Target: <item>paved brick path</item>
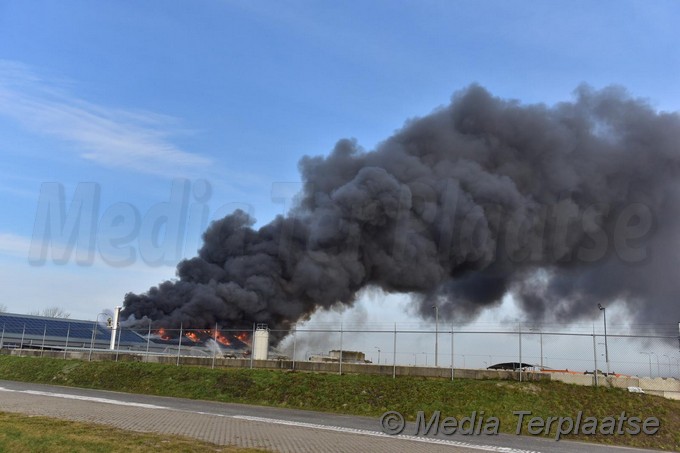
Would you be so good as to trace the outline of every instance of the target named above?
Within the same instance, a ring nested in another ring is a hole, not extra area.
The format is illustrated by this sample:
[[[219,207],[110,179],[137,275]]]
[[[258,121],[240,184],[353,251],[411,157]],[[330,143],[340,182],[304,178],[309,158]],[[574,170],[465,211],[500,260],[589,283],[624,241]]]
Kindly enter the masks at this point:
[[[221,445],[233,445],[260,448],[281,452],[413,452],[457,452],[480,451],[448,445],[440,445],[388,437],[379,437],[349,432],[337,432],[307,427],[281,425],[212,414],[189,413],[172,409],[163,409],[147,407],[118,405],[86,400],[69,399],[11,391],[0,391],[0,411],[55,417],[63,419],[103,424],[134,431],[164,433],[190,437]]]

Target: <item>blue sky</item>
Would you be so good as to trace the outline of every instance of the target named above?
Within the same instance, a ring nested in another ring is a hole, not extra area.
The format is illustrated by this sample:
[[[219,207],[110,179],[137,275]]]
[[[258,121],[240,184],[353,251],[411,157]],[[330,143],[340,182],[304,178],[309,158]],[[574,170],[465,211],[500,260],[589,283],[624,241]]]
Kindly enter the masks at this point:
[[[263,225],[286,208],[280,201],[298,189],[297,161],[305,154],[326,154],[339,138],[352,137],[368,150],[410,119],[447,103],[454,92],[476,82],[502,97],[551,104],[568,99],[580,82],[599,87],[619,83],[660,110],[680,110],[680,33],[677,26],[680,4],[670,1],[536,2],[422,1],[383,2],[273,1],[132,2],[126,1],[0,2],[0,302],[13,312],[26,312],[58,304],[77,318],[93,319],[100,310],[119,304],[127,291],[141,291],[173,275],[175,258],[194,255],[204,222],[235,207],[247,208]],[[75,250],[59,250],[58,240],[49,245],[61,260],[48,253],[43,261],[33,259],[31,246],[46,203],[42,195],[62,187],[67,210],[78,188],[99,203],[96,212],[82,211],[98,225],[97,235],[106,238],[125,233],[101,219],[138,217],[140,223],[173,202],[172,190],[182,183],[188,192],[180,250],[155,263],[144,252],[144,225],[129,243],[134,259],[127,262],[96,241],[83,246],[93,259],[79,259]]]

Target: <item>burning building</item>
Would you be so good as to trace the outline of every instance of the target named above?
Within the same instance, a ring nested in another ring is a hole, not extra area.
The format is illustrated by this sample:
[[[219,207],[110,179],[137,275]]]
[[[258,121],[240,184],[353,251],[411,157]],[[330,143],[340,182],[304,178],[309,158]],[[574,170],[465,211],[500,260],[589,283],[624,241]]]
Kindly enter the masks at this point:
[[[207,329],[169,329],[161,327],[155,330],[151,330],[148,334],[140,329],[139,334],[149,335],[156,348],[175,349],[202,351],[210,355],[214,353],[221,356],[233,358],[249,357],[252,351],[252,333],[238,330],[229,330],[217,328]]]

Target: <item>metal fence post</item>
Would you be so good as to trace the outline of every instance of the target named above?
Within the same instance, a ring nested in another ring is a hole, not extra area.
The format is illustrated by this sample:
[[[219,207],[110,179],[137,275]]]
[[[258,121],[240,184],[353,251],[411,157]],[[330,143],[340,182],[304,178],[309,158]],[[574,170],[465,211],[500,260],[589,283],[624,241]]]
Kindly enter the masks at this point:
[[[251,348],[250,365],[250,369],[253,369],[254,363],[254,344],[256,329],[256,323],[253,323],[253,329],[251,339]]]
[[[179,366],[180,362],[181,344],[183,332],[183,325],[181,322],[180,329],[179,338],[178,342],[178,346],[177,361],[176,365]]]
[[[116,350],[115,361],[117,362],[118,360],[120,347],[120,343],[123,332],[123,328],[116,326],[118,331],[117,334],[117,341]]]
[[[343,352],[343,325],[341,322],[340,329],[340,347],[339,368],[339,374],[342,375]]]
[[[293,345],[292,364],[292,370],[295,370],[296,350],[296,340],[297,326],[295,323],[293,330]]]
[[[41,357],[43,357],[44,351],[45,340],[46,334],[46,324],[45,322],[41,348]]]
[[[435,304],[433,308],[435,309],[435,355],[434,359],[435,363],[435,367],[438,367],[438,339],[439,327],[438,329],[439,321],[439,312],[438,305]]]
[[[543,349],[543,331],[541,330],[539,334],[540,336],[540,362],[541,370],[545,369],[544,368],[544,364]],[[491,362],[490,365],[492,365]]]
[[[451,379],[453,382],[454,378],[454,356],[455,358],[454,351],[454,332],[453,323],[451,326]]]
[[[599,385],[597,358],[596,336],[594,326],[593,327],[593,332],[592,336],[593,340],[594,364],[594,374],[595,378],[594,379],[596,389]]]
[[[94,321],[93,326],[92,335],[90,349],[88,357],[88,361],[91,361],[94,344],[96,332],[97,320]]]
[[[67,352],[68,348],[68,344],[70,336],[70,321],[68,324],[67,333],[64,351],[64,359],[66,359]]]
[[[213,355],[212,360],[211,369],[214,369],[215,365],[215,359],[217,350],[219,347],[217,341],[217,337],[218,325],[216,322],[215,326],[214,335],[214,342]]]
[[[150,361],[149,360],[149,348],[150,344],[151,328],[151,323],[149,322],[147,339],[146,350],[146,355],[145,353],[146,358],[146,362]]]
[[[522,353],[522,336],[521,323],[518,323],[519,339],[519,381],[522,382]]]
[[[396,322],[394,325],[393,347],[393,379],[397,378],[396,377],[396,364],[397,344],[397,335]]]

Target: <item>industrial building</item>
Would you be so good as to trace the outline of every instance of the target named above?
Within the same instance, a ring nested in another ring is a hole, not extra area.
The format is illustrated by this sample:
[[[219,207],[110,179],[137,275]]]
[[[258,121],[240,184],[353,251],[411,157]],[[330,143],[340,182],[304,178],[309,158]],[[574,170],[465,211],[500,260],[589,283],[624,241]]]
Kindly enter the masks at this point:
[[[339,363],[342,356],[342,363],[364,364],[373,362],[366,360],[365,353],[359,351],[331,350],[327,355],[323,354],[314,354],[309,357],[309,361],[314,362],[322,362]]]
[[[249,357],[254,350],[254,360],[267,360],[269,356],[269,331],[265,325],[258,325],[254,332],[235,330],[231,331],[214,329],[146,329],[138,330],[118,327],[117,310],[109,317],[99,316],[97,321],[79,320],[18,314],[0,313],[0,349],[80,350],[112,350],[158,354],[180,354],[186,356],[214,356],[228,358],[240,358]],[[251,349],[251,335],[254,335],[254,343]]]

